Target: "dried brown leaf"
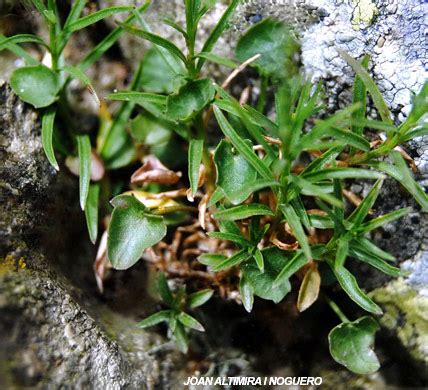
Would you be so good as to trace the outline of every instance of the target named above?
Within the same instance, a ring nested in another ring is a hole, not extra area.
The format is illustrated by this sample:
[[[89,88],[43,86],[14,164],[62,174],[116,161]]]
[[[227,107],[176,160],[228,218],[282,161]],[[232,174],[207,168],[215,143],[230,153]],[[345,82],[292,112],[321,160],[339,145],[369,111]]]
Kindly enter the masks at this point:
[[[175,172],[170,170],[161,163],[158,158],[152,155],[147,155],[149,156],[144,157],[142,167],[135,171],[131,177],[131,183],[148,183],[171,184],[176,184],[180,180],[181,176],[181,172]]]
[[[297,307],[300,312],[302,312],[311,306],[318,298],[319,292],[320,290],[321,280],[316,263],[313,263],[311,267],[307,271],[303,279],[299,292],[297,304]]]
[[[107,257],[107,229],[103,234],[101,238],[96,257],[94,264],[94,269],[95,277],[98,289],[99,289],[100,293],[103,293],[103,282],[105,278],[107,270],[111,268],[110,264]]]

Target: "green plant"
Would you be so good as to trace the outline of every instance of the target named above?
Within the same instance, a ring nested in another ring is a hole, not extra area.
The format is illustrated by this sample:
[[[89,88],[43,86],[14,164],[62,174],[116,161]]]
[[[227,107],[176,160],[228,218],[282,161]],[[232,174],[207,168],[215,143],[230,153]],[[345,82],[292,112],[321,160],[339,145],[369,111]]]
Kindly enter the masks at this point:
[[[7,50],[24,59],[26,65],[15,70],[10,77],[10,84],[15,93],[24,101],[41,110],[42,118],[42,134],[43,148],[50,163],[58,171],[59,167],[55,156],[53,143],[57,142],[57,148],[71,156],[77,154],[80,180],[80,204],[83,211],[86,206],[94,208],[96,185],[90,185],[91,175],[91,140],[87,134],[80,134],[73,125],[68,114],[69,109],[66,94],[66,89],[70,81],[74,78],[79,79],[87,88],[99,105],[99,99],[89,79],[84,72],[104,54],[118,39],[123,31],[121,27],[116,28],[93,49],[85,57],[80,63],[75,66],[66,63],[63,52],[72,34],[110,16],[120,13],[133,11],[134,7],[128,6],[109,7],[85,16],[81,17],[82,12],[86,4],[86,0],[78,0],[74,1],[67,18],[62,25],[56,2],[52,0],[45,2],[41,0],[32,0],[31,3],[40,14],[45,22],[49,35],[48,43],[33,34],[21,34],[10,37],[0,36],[0,50]],[[23,44],[36,44],[41,48],[43,61],[50,64],[46,65],[26,52],[21,46]],[[88,224],[91,240],[95,242],[97,234],[97,224],[94,218],[98,213],[92,212]],[[56,131],[57,113],[61,116],[63,121],[62,125],[67,127],[67,132]],[[149,6],[148,2],[138,10],[143,11]],[[134,17],[130,16],[127,20],[132,21]]]
[[[212,1],[185,0],[186,26],[181,26],[168,19],[163,21],[182,35],[186,46],[186,53],[170,41],[152,33],[138,9],[108,37],[83,64],[87,67],[123,30],[151,42],[153,47],[144,57],[129,90],[112,93],[106,98],[124,102],[113,119],[102,117],[96,150],[109,170],[131,165],[137,156],[143,158],[143,165],[130,177],[130,190],[121,194],[111,182],[88,186],[91,161],[89,138],[76,137],[80,157],[81,203],[85,204],[90,237],[95,242],[98,223],[98,198],[115,196],[111,202],[113,209],[107,235],[107,255],[114,269],[128,269],[143,256],[167,276],[183,279],[195,286],[199,279],[221,291],[238,288],[244,308],[251,312],[255,296],[278,303],[291,291],[290,278],[302,279],[297,304],[300,312],[308,308],[319,298],[322,280],[334,278],[353,302],[373,315],[382,315],[382,310],[359,286],[346,264],[349,258],[364,262],[391,276],[402,276],[400,269],[390,264],[396,259],[375,245],[367,236],[370,232],[408,213],[408,208],[373,217],[371,213],[385,179],[390,176],[406,188],[424,210],[428,210],[428,198],[422,187],[415,181],[397,146],[417,136],[427,134],[426,121],[428,83],[414,99],[413,109],[405,122],[395,127],[387,105],[367,70],[369,58],[365,57],[359,62],[340,50],[340,54],[355,71],[353,104],[330,115],[322,114],[322,85],[313,86],[300,76],[292,58],[299,46],[289,30],[281,23],[268,19],[253,26],[238,42],[235,61],[221,57],[212,52],[239,0],[233,0],[197,54],[196,47],[198,23],[210,8]],[[356,373],[369,373],[379,369],[379,361],[371,348],[378,325],[373,317],[363,317],[352,322],[327,295],[322,295],[342,321],[329,335],[330,350],[334,359]],[[182,311],[198,297],[205,301],[212,293],[205,290],[186,297],[182,286],[173,295],[161,273],[158,290],[163,300],[171,309],[157,313],[140,323],[142,328],[166,321],[180,348],[187,351],[185,326],[201,330],[201,325]],[[242,102],[227,91],[230,81],[247,66],[253,66],[260,74],[260,92],[256,102]],[[204,67],[209,62],[232,68],[232,74],[220,85],[203,75]],[[374,183],[367,196],[357,202],[346,190],[353,179]],[[52,161],[53,151],[50,145],[54,110],[48,108],[43,119],[45,144],[48,157]],[[162,164],[178,169],[187,165],[188,186],[174,187],[184,179]],[[378,112],[379,120],[368,119],[365,114],[368,94]],[[178,250],[196,240],[208,242],[216,251],[210,253],[198,246]],[[275,115],[266,115],[268,93],[274,95]],[[50,101],[58,94],[55,82],[42,97]],[[17,38],[0,43],[17,53]],[[55,42],[62,42],[67,35],[51,28]],[[106,263],[107,256],[98,258],[96,270]],[[47,69],[43,77],[52,78],[57,69]],[[129,124],[129,133],[126,127],[132,112],[138,113]],[[181,233],[190,235],[180,242]],[[213,114],[217,125],[210,125]],[[229,282],[236,275],[237,285]],[[384,141],[377,133],[386,133]],[[197,198],[199,207],[192,207]],[[101,281],[104,273],[97,271]],[[181,158],[187,148],[187,158]]]
[[[148,317],[137,325],[142,328],[150,327],[165,321],[168,324],[169,334],[174,336],[176,342],[182,352],[186,353],[188,349],[188,340],[186,328],[204,332],[204,327],[194,318],[185,312],[187,310],[196,308],[207,302],[213,294],[213,290],[207,289],[190,294],[186,294],[185,286],[181,286],[175,294],[171,292],[164,274],[159,272],[158,281],[158,287],[157,289],[162,300],[170,309],[160,311]]]

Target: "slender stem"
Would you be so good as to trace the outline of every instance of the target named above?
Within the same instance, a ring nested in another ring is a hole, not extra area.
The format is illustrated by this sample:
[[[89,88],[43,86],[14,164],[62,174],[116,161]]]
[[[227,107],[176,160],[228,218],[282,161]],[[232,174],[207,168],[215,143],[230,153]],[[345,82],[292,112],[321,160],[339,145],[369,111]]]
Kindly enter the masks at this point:
[[[340,319],[341,321],[345,323],[350,322],[350,321],[336,303],[327,296],[324,293],[324,297],[327,302],[331,308],[336,314]]]
[[[51,53],[52,65],[52,70],[57,71],[58,67],[58,54],[56,38],[56,33],[57,27],[56,23],[52,23],[51,21],[48,21],[49,29],[49,35],[50,45],[49,43]],[[50,10],[54,10],[55,8],[53,0],[49,0],[49,8]],[[57,13],[55,16],[58,17]]]
[[[388,154],[392,150],[400,143],[400,139],[399,135],[395,135],[395,136],[389,139],[376,149],[365,153],[361,155],[357,156],[353,156],[349,161],[349,165],[363,164],[370,160],[370,159],[380,157]]]
[[[208,190],[209,192],[214,190],[215,178],[213,174],[211,156],[207,145],[206,128],[204,120],[202,113],[200,113],[195,117],[195,122],[197,137],[198,139],[202,139],[204,142],[204,146],[203,150],[202,161],[205,167],[205,174]]]

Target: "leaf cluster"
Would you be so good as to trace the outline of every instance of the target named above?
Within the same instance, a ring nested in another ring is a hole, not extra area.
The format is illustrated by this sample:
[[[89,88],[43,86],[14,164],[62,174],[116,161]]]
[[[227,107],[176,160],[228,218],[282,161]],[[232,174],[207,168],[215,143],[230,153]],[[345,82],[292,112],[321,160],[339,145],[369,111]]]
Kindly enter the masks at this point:
[[[176,293],[172,292],[163,273],[159,273],[157,283],[157,289],[163,302],[169,309],[160,311],[146,318],[137,325],[141,328],[145,328],[153,326],[163,322],[167,323],[169,331],[174,338],[178,346],[183,353],[187,352],[189,343],[186,329],[191,329],[204,332],[205,330],[202,324],[197,320],[185,311],[196,308],[203,305],[211,298],[213,291],[209,289],[201,290],[191,294],[186,294],[185,286],[181,286]]]

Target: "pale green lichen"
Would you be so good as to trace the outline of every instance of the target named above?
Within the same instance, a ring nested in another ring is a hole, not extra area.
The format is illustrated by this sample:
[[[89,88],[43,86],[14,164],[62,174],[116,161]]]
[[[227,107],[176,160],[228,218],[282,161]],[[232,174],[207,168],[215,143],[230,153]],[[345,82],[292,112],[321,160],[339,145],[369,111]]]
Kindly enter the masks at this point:
[[[372,298],[383,307],[385,313],[380,319],[380,323],[385,327],[395,332],[402,343],[415,359],[428,365],[428,298],[418,294],[401,279],[388,283],[385,287],[378,288],[371,293]]]
[[[358,30],[363,29],[370,26],[373,22],[374,18],[380,13],[375,3],[370,0],[352,0],[352,4],[354,9],[351,21],[352,26],[354,30]]]

